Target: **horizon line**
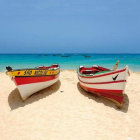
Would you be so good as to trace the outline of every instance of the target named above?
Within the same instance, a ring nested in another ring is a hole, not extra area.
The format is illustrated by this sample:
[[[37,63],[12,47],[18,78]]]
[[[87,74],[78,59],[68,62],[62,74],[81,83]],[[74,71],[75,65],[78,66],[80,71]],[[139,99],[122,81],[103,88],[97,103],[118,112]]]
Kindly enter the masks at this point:
[[[87,53],[89,52],[85,53],[70,53],[64,52],[66,53],[0,53],[0,55],[3,54],[140,54],[140,53]]]

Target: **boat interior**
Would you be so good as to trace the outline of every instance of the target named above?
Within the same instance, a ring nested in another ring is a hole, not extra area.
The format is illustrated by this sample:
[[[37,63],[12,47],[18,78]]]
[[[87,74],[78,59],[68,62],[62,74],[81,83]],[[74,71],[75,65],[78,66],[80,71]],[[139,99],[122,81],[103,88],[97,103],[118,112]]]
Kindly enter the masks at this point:
[[[98,66],[94,66],[87,68],[89,67],[80,66],[79,71],[81,74],[85,74],[88,75],[93,74],[104,71],[109,71],[111,70],[103,67]]]
[[[48,67],[44,66],[40,66],[37,68],[42,69],[54,69],[59,68],[59,65],[58,64],[54,64]]]

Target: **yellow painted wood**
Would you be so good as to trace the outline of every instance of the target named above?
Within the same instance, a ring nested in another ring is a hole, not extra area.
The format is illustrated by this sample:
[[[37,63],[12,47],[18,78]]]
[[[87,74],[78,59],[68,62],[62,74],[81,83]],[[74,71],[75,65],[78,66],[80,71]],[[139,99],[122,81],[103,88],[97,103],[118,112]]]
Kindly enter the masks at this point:
[[[54,70],[46,70],[42,69],[44,70],[34,69],[26,69],[24,70],[17,70],[13,71],[15,70],[9,72],[5,72],[11,77],[20,76],[46,76],[49,75],[47,76],[51,75],[55,75],[59,73],[60,71],[60,69]]]

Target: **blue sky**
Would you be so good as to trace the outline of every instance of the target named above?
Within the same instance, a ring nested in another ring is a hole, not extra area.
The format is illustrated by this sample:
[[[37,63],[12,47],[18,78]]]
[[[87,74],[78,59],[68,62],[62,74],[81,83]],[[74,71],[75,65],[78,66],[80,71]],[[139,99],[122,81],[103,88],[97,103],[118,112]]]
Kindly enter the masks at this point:
[[[0,53],[79,53],[140,53],[140,0],[0,0]]]

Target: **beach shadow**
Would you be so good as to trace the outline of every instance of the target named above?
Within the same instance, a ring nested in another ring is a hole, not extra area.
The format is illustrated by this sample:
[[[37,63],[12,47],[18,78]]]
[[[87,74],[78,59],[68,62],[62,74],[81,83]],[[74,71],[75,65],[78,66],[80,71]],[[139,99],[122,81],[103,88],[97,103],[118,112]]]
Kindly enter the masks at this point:
[[[22,100],[19,92],[17,88],[16,88],[9,94],[8,98],[8,102],[11,109],[12,110],[14,110],[20,107],[23,107],[29,104],[32,104],[34,102],[39,101],[39,100],[44,98],[56,92],[60,88],[61,82],[59,81],[58,80],[55,84],[49,87],[38,92],[37,92],[29,97],[29,98],[24,101]]]
[[[102,103],[106,106],[113,108],[118,111],[120,111],[126,113],[128,111],[129,103],[129,99],[127,95],[125,93],[124,96],[124,102],[122,108],[118,108],[115,103],[109,100],[102,97],[100,97],[91,93],[87,92],[83,89],[81,87],[78,81],[77,86],[77,87],[80,93],[84,95],[84,96],[90,98],[88,99],[92,99],[98,103]]]

